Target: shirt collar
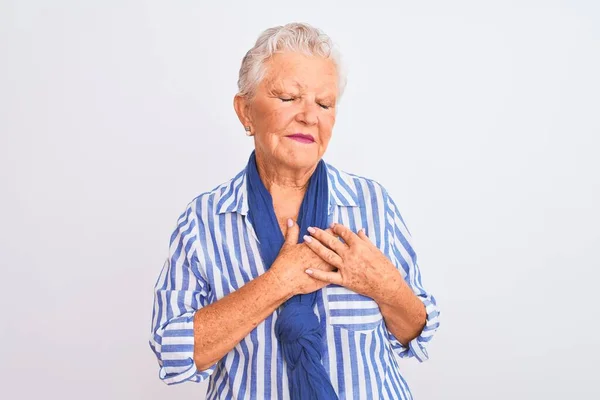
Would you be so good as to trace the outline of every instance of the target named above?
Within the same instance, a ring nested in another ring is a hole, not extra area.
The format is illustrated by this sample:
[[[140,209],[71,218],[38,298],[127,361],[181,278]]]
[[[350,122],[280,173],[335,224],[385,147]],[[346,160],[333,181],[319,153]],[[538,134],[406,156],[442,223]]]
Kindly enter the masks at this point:
[[[325,163],[328,178],[329,198],[329,215],[333,210],[333,206],[354,207],[358,207],[358,196],[354,181],[351,175],[337,169],[329,164]],[[217,213],[221,214],[234,212],[245,216],[248,212],[247,187],[246,183],[247,175],[245,168],[229,182],[222,187],[220,197],[217,208]]]

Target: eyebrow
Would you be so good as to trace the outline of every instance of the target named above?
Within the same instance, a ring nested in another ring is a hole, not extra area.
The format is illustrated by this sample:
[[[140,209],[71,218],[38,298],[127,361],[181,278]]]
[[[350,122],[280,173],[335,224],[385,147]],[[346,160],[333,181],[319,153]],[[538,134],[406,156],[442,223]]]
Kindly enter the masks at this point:
[[[300,89],[301,91],[306,88],[306,85],[302,85],[301,83],[293,79],[288,80],[280,81],[272,86],[270,90],[271,93],[278,93],[285,92],[287,87],[292,86],[292,87]],[[333,93],[329,93],[329,88],[321,88],[317,95],[320,99],[330,101],[337,102],[337,94],[334,89]]]

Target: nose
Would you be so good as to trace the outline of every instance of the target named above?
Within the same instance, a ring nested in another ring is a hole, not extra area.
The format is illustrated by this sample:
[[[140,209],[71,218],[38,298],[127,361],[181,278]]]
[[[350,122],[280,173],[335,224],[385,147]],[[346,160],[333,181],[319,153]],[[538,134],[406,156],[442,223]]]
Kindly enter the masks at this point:
[[[313,103],[309,101],[305,101],[303,105],[301,110],[297,113],[296,118],[297,121],[307,125],[316,125],[318,122],[318,111],[317,109],[318,105]]]

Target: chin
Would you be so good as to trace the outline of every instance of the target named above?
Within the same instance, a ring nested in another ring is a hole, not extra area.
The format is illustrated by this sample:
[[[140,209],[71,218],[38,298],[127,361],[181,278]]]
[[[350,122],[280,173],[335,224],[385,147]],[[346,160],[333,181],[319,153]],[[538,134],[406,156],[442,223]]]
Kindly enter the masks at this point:
[[[283,157],[282,161],[291,168],[302,169],[312,168],[319,162],[320,158],[318,151],[315,149],[292,149]]]

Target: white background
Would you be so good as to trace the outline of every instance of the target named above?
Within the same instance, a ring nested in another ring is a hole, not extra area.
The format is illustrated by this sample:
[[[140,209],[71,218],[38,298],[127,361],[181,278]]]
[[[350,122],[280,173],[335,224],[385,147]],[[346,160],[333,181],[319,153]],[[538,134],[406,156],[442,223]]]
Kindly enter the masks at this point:
[[[326,160],[341,169],[380,181],[396,200],[415,239],[426,288],[436,296],[441,310],[441,328],[431,344],[429,362],[401,361],[401,368],[417,399],[598,399],[597,378],[599,353],[597,288],[600,235],[600,3],[596,1],[408,1],[325,4],[256,1],[207,5],[200,1],[2,1],[0,7],[0,262],[1,269],[0,374],[2,398],[123,399],[204,399],[205,384],[164,385],[158,378],[158,366],[148,344],[154,284],[167,253],[169,237],[178,216],[193,197],[222,183],[243,168],[252,148],[231,107],[241,59],[263,29],[293,21],[308,22],[325,30],[342,49],[350,77]]]

